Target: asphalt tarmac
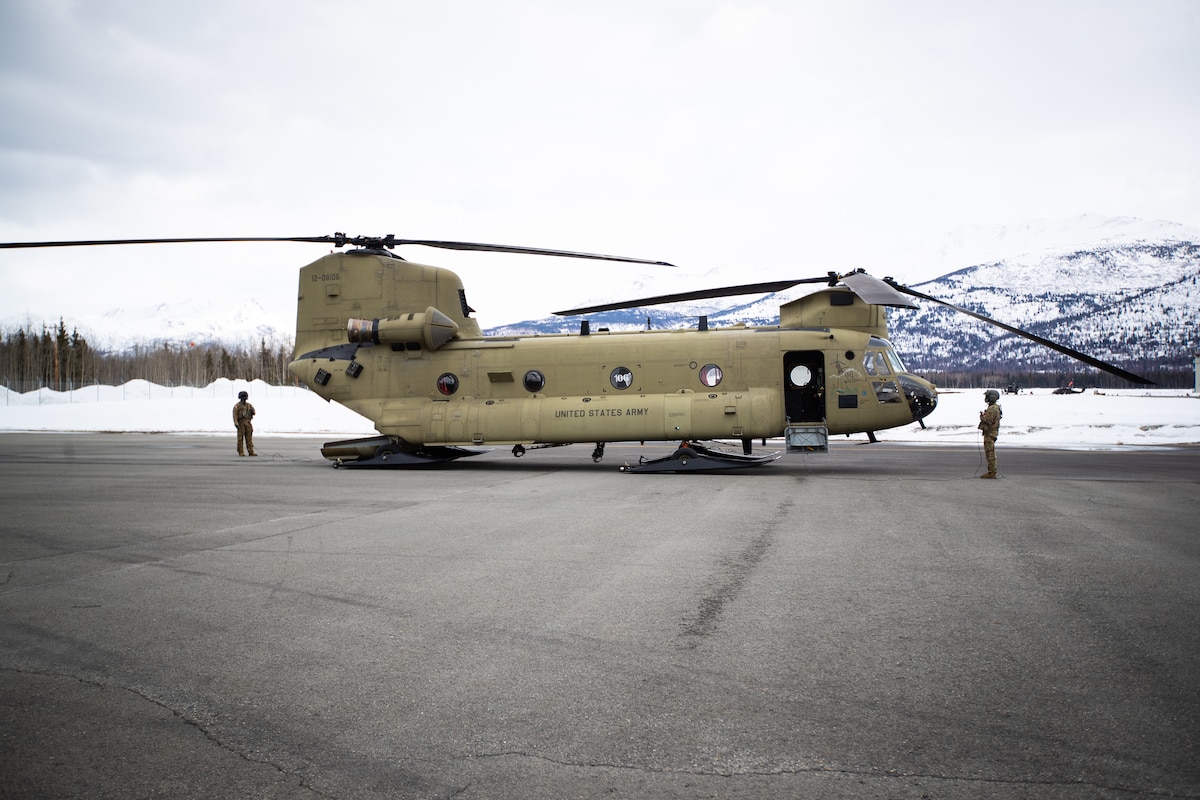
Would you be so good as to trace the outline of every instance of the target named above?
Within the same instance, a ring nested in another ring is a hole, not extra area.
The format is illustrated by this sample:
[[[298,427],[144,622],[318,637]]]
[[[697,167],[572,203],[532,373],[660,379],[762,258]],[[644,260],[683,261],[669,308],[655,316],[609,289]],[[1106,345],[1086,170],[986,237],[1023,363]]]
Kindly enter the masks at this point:
[[[837,443],[829,455],[788,456],[769,466],[727,474],[624,475],[618,465],[668,448],[609,445],[604,462],[592,463],[590,445],[531,452],[516,460],[504,449],[450,466],[405,471],[332,469],[311,438],[263,438],[258,459],[236,457],[232,436],[3,434],[0,451],[0,798],[110,798],[1122,798],[1200,797],[1200,449],[1094,452],[998,449],[1001,480],[985,481],[979,448]]]

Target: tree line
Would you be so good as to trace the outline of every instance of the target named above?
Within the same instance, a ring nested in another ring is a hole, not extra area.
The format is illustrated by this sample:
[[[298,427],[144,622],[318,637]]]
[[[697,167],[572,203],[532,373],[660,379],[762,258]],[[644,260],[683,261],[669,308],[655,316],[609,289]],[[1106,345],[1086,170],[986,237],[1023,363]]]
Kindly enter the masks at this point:
[[[19,392],[33,391],[44,387],[62,391],[94,384],[119,385],[135,379],[143,379],[162,386],[206,386],[218,379],[261,380],[272,385],[287,385],[295,382],[286,369],[292,357],[292,342],[270,342],[262,338],[258,347],[215,343],[180,343],[162,342],[134,345],[121,350],[107,350],[94,347],[75,329],[69,331],[61,318],[58,324],[37,329],[30,325],[0,332],[0,372],[8,389]]]
[[[916,372],[942,389],[976,388],[983,387],[1003,389],[1010,387],[1022,389],[1053,389],[1065,387],[1107,389],[1133,389],[1139,387],[1122,378],[1098,370],[1083,368],[1078,370],[1060,369],[1031,370],[1027,369],[1009,369],[999,364],[979,371],[962,370],[917,370]],[[1154,385],[1144,388],[1190,388],[1194,385],[1195,369],[1156,364],[1124,365],[1131,372],[1152,381]]]

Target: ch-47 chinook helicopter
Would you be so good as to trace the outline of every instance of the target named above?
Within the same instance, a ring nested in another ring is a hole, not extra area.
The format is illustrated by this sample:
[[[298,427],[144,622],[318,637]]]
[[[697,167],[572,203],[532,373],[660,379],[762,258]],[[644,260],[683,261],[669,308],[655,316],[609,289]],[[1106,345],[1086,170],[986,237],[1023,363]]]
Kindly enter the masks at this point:
[[[829,435],[876,432],[921,421],[937,407],[937,390],[930,382],[906,371],[887,338],[886,306],[916,308],[911,297],[942,304],[1141,385],[1152,382],[1062,345],[864,272],[725,287],[559,311],[561,315],[580,316],[608,310],[782,290],[803,283],[825,283],[824,288],[780,306],[779,326],[710,328],[703,316],[692,330],[596,332],[582,319],[578,333],[525,336],[484,336],[459,278],[453,271],[404,259],[391,252],[401,245],[658,264],[666,262],[556,250],[446,241],[353,237],[340,234],[319,237],[123,240],[0,244],[0,248],[197,242],[288,241],[330,243],[339,249],[300,269],[294,358],[288,371],[324,399],[340,403],[374,422],[378,436],[326,443],[321,452],[337,466],[407,466],[446,461],[487,451],[478,447],[510,446],[515,457],[535,448],[594,442],[593,461],[601,461],[608,441],[677,442],[673,453],[621,469],[642,472],[740,468],[770,463],[782,453],[752,454],[753,441],[782,436],[788,452],[825,452]],[[703,445],[702,441],[741,440],[741,454]]]

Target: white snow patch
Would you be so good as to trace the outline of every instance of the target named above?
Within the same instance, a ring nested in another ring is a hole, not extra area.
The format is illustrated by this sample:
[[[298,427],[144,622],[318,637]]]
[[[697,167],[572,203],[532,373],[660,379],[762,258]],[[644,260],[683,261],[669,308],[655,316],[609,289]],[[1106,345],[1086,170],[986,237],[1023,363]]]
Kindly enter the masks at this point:
[[[341,405],[327,402],[305,388],[270,386],[260,381],[251,382],[222,379],[204,388],[164,387],[139,379],[120,386],[91,386],[64,393],[46,389],[20,394],[0,388],[0,431],[153,432],[233,434],[232,408],[240,391],[247,391],[256,410],[255,434],[336,434],[364,435],[376,432],[372,422]]]
[[[1081,394],[1057,395],[1049,388],[1002,396],[1000,403],[1003,413],[998,446],[1100,449],[1147,446],[1200,444],[1200,398],[1183,390],[1087,390]],[[982,389],[945,390],[939,394],[937,410],[925,420],[926,429],[914,424],[877,433],[880,440],[939,444],[979,442],[978,413],[986,407]]]

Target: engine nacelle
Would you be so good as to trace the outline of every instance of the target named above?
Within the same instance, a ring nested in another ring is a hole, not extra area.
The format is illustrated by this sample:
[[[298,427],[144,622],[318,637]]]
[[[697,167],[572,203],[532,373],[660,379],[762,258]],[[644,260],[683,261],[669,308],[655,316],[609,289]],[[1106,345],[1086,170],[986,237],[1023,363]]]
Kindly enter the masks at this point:
[[[437,350],[458,333],[459,326],[445,314],[430,306],[423,312],[415,312],[397,318],[369,319],[350,318],[347,323],[348,342],[362,344],[397,344],[418,343],[430,350]]]
[[[888,334],[886,311],[883,306],[866,303],[846,287],[835,287],[823,289],[780,306],[780,327],[785,328],[844,328],[861,331],[886,340]]]

